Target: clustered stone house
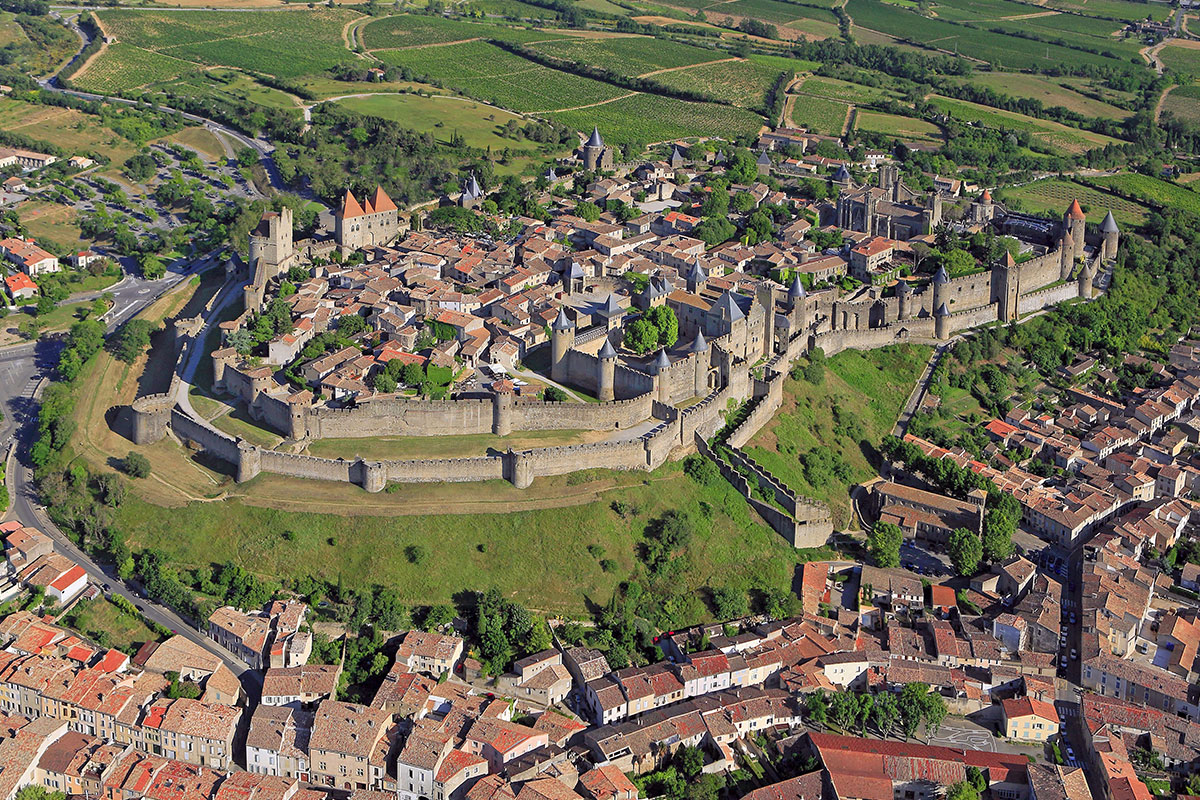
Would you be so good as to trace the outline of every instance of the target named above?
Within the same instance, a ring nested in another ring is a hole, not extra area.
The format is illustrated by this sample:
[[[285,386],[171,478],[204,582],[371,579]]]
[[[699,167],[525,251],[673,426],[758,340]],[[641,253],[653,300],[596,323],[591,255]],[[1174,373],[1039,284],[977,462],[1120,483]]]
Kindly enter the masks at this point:
[[[716,341],[727,356],[752,362],[791,349],[793,340],[810,336],[828,352],[909,337],[943,338],[954,330],[1016,315],[1073,296],[1090,297],[1100,260],[1114,257],[1119,234],[1110,214],[1101,227],[1092,259],[1085,248],[1086,226],[1077,202],[1056,222],[1009,213],[985,192],[969,204],[961,228],[968,233],[989,227],[1018,239],[1028,260],[1003,262],[972,276],[898,279],[900,266],[915,264],[911,243],[931,240],[931,227],[942,223],[942,190],[922,198],[903,184],[894,166],[874,160],[879,185],[857,186],[841,163],[832,178],[844,189],[837,204],[812,204],[781,231],[781,239],[750,246],[732,242],[709,251],[689,234],[700,220],[675,210],[682,201],[705,198],[704,177],[724,171],[720,163],[689,162],[677,146],[666,160],[630,165],[587,186],[591,199],[637,205],[634,195],[665,199],[642,201],[648,211],[624,222],[608,211],[593,223],[573,215],[574,201],[546,195],[555,216],[550,222],[517,218],[518,236],[500,243],[405,230],[395,205],[381,188],[360,202],[348,191],[335,215],[334,243],[345,254],[364,253],[363,265],[310,267],[310,276],[288,299],[294,326],[269,344],[264,366],[247,366],[231,347],[213,353],[216,381],[250,402],[267,395],[285,406],[310,407],[318,394],[328,403],[373,397],[372,376],[394,358],[454,367],[494,363],[509,368],[555,334],[553,378],[615,400],[636,392],[642,382],[622,375],[621,367],[652,375]],[[308,263],[315,250],[293,244],[289,212],[269,212],[252,236],[246,316],[222,325],[227,334],[245,326],[289,267]],[[382,339],[369,355],[349,349],[295,365],[308,387],[289,385],[277,375],[315,335],[333,328],[349,313],[363,317]],[[638,358],[621,347],[623,326],[641,310],[668,304],[680,320],[680,343],[667,352]],[[720,365],[712,357],[686,386],[672,387],[670,394],[700,395],[720,381]],[[580,166],[610,168],[613,154],[595,130],[578,154]],[[821,253],[804,237],[812,218],[843,235],[843,247]],[[730,193],[748,193],[757,205],[789,205],[788,195],[756,183],[731,186]],[[427,351],[413,352],[423,330],[432,324],[453,335]],[[827,282],[851,272],[864,281],[860,290],[846,294]],[[805,139],[786,135],[763,140],[764,148]],[[631,290],[630,276],[649,279],[644,291]],[[763,150],[759,171],[771,172],[776,166]],[[943,182],[946,192],[962,190],[958,182]],[[791,275],[782,286],[767,276]],[[472,178],[470,195],[483,196]]]
[[[312,649],[312,632],[302,629],[308,610],[306,603],[293,601],[272,601],[260,611],[247,612],[227,606],[216,609],[208,619],[208,635],[253,668],[260,669],[267,667],[290,667],[306,664]]]

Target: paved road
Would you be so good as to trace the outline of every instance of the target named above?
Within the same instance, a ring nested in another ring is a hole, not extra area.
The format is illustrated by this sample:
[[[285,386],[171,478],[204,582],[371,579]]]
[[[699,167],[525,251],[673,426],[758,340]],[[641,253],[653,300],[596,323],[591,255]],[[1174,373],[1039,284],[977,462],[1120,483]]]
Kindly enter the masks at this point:
[[[25,459],[30,445],[36,435],[38,385],[51,374],[64,341],[58,337],[47,337],[39,341],[0,349],[0,409],[4,409],[4,419],[0,423],[0,451],[8,460],[9,485],[12,490],[11,507],[0,519],[15,518],[44,530],[53,540],[57,550],[83,567],[95,583],[109,586],[112,593],[121,595],[140,606],[148,619],[186,637],[222,659],[240,678],[249,695],[256,698],[262,677],[231,653],[202,634],[172,610],[141,597],[134,582],[123,583],[110,571],[77,548],[47,516],[37,497],[30,465]],[[191,270],[180,270],[159,281],[147,282],[130,279],[119,284],[118,296],[124,298],[107,320],[109,331],[142,310],[168,290],[189,277]]]

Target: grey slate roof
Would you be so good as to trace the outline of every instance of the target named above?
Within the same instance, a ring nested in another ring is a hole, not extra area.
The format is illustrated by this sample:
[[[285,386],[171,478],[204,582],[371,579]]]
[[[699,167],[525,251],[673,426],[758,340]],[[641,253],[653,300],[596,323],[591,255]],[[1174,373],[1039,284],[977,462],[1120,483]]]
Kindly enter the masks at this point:
[[[478,182],[475,174],[472,174],[463,195],[470,199],[474,199],[483,196],[483,191]]]
[[[788,291],[788,297],[795,300],[804,299],[806,296],[806,292],[799,276],[799,272],[797,272]]]
[[[702,267],[701,266],[698,258],[693,261],[691,272],[690,270],[687,280],[690,282],[701,283],[705,282],[707,278]]]
[[[757,165],[770,165],[771,161],[765,150],[759,154],[759,155],[756,161]]]
[[[937,309],[934,316],[941,317],[946,317],[950,315],[945,303],[942,303]]]
[[[944,267],[939,265],[939,268],[933,279],[933,283],[936,285],[946,284],[949,279]]]
[[[659,350],[659,354],[653,365],[657,374],[670,367],[670,362],[667,356],[664,348]]]
[[[689,352],[694,353],[702,353],[707,351],[708,346],[701,331],[697,329],[697,334],[689,348]]]
[[[833,176],[833,180],[837,182],[847,182],[851,181],[851,176],[846,166],[843,164],[838,169]]]
[[[598,130],[598,126],[595,126],[586,144],[587,147],[604,147],[604,142]]]
[[[598,357],[602,359],[612,359],[618,357],[615,349],[612,345],[611,340],[606,337],[604,344],[599,352]]]
[[[728,317],[729,321],[736,321],[744,318],[745,315],[732,290],[727,290],[717,301],[713,306],[713,310],[718,313]]]
[[[1100,226],[1100,230],[1104,233],[1108,233],[1119,232],[1119,229],[1111,211],[1108,211]]]
[[[573,329],[574,325],[567,316],[565,312],[565,308],[560,308],[559,314],[552,327],[553,330],[563,331]]]
[[[623,311],[614,293],[610,293],[607,298],[603,306],[599,309],[598,313],[606,317],[612,317],[620,315]]]

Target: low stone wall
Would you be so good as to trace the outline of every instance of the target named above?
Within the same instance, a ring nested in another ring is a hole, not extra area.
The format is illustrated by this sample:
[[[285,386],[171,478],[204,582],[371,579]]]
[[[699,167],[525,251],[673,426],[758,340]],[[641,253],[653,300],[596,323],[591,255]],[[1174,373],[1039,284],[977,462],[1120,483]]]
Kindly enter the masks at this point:
[[[239,461],[239,440],[225,434],[211,427],[200,423],[189,417],[176,407],[170,413],[170,427],[175,436],[227,461],[236,465]]]
[[[813,346],[821,348],[828,357],[847,349],[872,349],[915,340],[932,340],[935,335],[933,319],[922,318],[897,322],[880,328],[854,331],[833,330],[820,333],[813,337]],[[995,318],[994,306],[991,317]]]

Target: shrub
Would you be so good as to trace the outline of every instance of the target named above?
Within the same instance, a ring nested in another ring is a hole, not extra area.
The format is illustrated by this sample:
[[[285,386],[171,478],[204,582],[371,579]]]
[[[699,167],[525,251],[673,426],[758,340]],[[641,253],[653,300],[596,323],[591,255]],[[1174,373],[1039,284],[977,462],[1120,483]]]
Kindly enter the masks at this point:
[[[148,459],[143,455],[134,451],[130,451],[122,462],[122,468],[125,473],[135,478],[144,478],[150,475],[151,469],[151,465]]]

